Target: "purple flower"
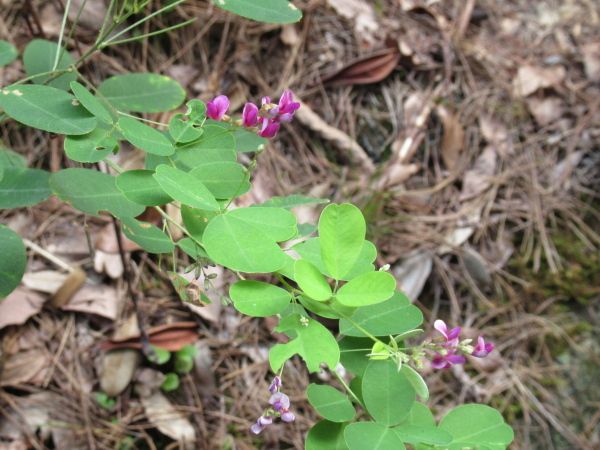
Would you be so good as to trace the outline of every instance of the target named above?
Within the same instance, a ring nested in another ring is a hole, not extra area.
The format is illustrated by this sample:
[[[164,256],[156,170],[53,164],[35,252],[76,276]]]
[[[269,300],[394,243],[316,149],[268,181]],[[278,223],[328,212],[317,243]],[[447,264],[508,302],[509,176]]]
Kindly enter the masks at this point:
[[[458,342],[458,337],[461,331],[461,327],[456,327],[449,331],[447,326],[444,321],[438,319],[434,323],[434,328],[443,335],[445,339],[447,344],[451,346],[455,346]]]
[[[244,127],[255,127],[258,123],[258,107],[254,104],[249,102],[244,105],[242,116],[242,123]]]
[[[266,138],[271,138],[275,136],[280,128],[280,124],[273,119],[265,118],[261,118],[262,126],[260,131],[258,132],[259,136]]]
[[[273,420],[272,417],[268,416],[261,415],[257,420],[251,427],[251,431],[255,434],[258,434],[262,432],[268,425],[272,424]]]
[[[450,352],[445,355],[438,353],[435,354],[431,361],[431,366],[435,369],[443,369],[451,367],[451,365],[460,364],[464,364],[466,360],[464,356],[455,354],[456,353]]]
[[[293,93],[289,90],[285,90],[282,94],[279,101],[278,108],[279,119],[283,121],[290,121],[294,114],[296,110],[300,108],[300,102],[293,102]]]
[[[479,336],[478,339],[477,344],[474,348],[472,354],[473,356],[482,358],[486,356],[494,350],[494,344],[490,342],[486,343],[483,336]]]
[[[292,412],[288,411],[282,413],[281,416],[282,421],[289,423],[294,421],[295,420],[295,416]]]
[[[272,381],[268,389],[271,394],[274,394],[279,391],[282,385],[282,382],[280,377],[279,376],[275,376]]]
[[[207,103],[206,108],[206,115],[210,118],[214,120],[221,120],[225,115],[229,107],[230,102],[227,96],[223,95],[219,95],[212,100]]]
[[[290,401],[288,396],[280,392],[276,392],[270,397],[269,402],[273,407],[274,410],[281,413],[283,412],[287,412],[290,406]]]

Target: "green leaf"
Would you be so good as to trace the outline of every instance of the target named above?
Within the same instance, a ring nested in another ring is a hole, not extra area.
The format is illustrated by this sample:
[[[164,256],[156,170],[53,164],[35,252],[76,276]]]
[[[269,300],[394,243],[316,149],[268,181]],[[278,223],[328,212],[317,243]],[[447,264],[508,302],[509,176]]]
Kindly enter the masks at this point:
[[[195,128],[195,122],[191,120],[184,120],[185,116],[180,113],[174,115],[169,122],[169,132],[174,141],[178,143],[188,143],[201,137],[203,130],[200,128]]]
[[[305,450],[348,450],[344,437],[344,430],[347,424],[341,423],[336,423],[325,420],[322,420],[314,425],[308,432],[305,443]]]
[[[404,374],[398,371],[396,363],[390,360],[381,361],[379,360],[372,360],[368,365],[363,375],[362,390],[365,406],[371,416],[375,421],[385,425],[391,426],[399,424],[409,413],[415,401],[415,392]]]
[[[233,131],[233,135],[235,139],[235,147],[237,152],[244,153],[251,152],[255,152],[263,149],[266,144],[268,143],[268,139],[258,136],[256,132],[250,131],[244,128],[238,128]]]
[[[313,373],[319,371],[321,363],[325,363],[332,371],[339,361],[340,352],[337,342],[331,332],[317,321],[298,314],[294,314],[282,319],[275,331],[284,332],[294,338],[284,344],[277,344],[269,351],[269,360],[272,371],[277,373],[286,361],[295,354],[299,354],[305,362],[309,372]]]
[[[165,364],[169,361],[171,357],[171,353],[167,350],[153,345],[151,345],[153,352],[148,359],[152,362],[156,364],[161,365]]]
[[[214,162],[196,166],[190,173],[193,176],[203,182],[216,198],[221,199],[228,199],[236,197],[248,192],[250,185],[247,173],[245,169],[241,164],[234,162]]]
[[[50,178],[50,187],[57,196],[82,212],[97,216],[102,211],[107,211],[119,218],[138,216],[144,211],[144,207],[129,200],[119,191],[116,185],[115,177],[95,170],[76,168],[68,168],[52,174]]]
[[[308,401],[323,418],[333,422],[345,422],[353,419],[356,413],[355,409],[347,396],[331,386],[325,385],[312,384],[308,385],[307,394]]]
[[[122,132],[126,140],[135,146],[149,153],[161,156],[168,156],[175,153],[175,149],[173,145],[165,135],[159,131],[137,120],[130,117],[121,117],[117,123]]]
[[[318,225],[321,251],[323,261],[325,267],[334,279],[340,280],[352,269],[362,250],[366,231],[366,226],[364,218],[361,212],[356,206],[349,204],[331,204],[326,207],[321,214]]]
[[[401,373],[405,375],[406,379],[409,381],[415,392],[422,400],[427,401],[429,397],[429,392],[428,387],[426,383],[420,374],[411,367],[406,364],[404,364],[401,369]]]
[[[384,301],[390,298],[394,293],[396,286],[396,280],[390,273],[379,271],[366,273],[351,280],[339,289],[336,295],[336,300],[343,305],[353,307],[361,307],[376,304]]]
[[[208,258],[208,256],[202,247],[201,247],[195,242],[190,238],[183,238],[177,242],[177,246],[193,259],[197,260],[200,258]]]
[[[74,97],[66,92],[49,86],[33,85],[5,87],[0,93],[0,106],[9,117],[23,124],[49,132],[59,134],[79,135],[91,132],[97,126],[97,119],[90,114]]]
[[[389,428],[382,424],[374,422],[356,422],[348,425],[345,429],[344,434],[346,442],[350,450],[400,450],[406,448],[402,440],[399,435],[395,433],[393,429]]]
[[[174,367],[176,372],[180,374],[184,374],[188,373],[192,370],[194,363],[194,358],[197,353],[197,348],[193,345],[190,344],[185,346],[179,350],[175,354],[175,358]]]
[[[0,258],[0,299],[4,298],[18,286],[25,271],[27,260],[25,247],[19,235],[4,225],[0,225],[0,255],[3,255]]]
[[[202,164],[227,161],[232,162],[236,162],[237,158],[235,151],[235,141],[233,135],[229,132],[218,126],[212,125],[208,125],[203,128],[204,131],[201,137],[196,141],[177,147],[175,157],[178,165],[185,169],[190,170]]]
[[[351,317],[352,321],[356,323],[371,334],[375,336],[385,336],[401,334],[418,327],[423,322],[423,315],[419,308],[411,304],[408,298],[400,292],[396,292],[391,298],[381,303],[360,308]],[[365,334],[353,326],[349,321],[342,319],[340,322],[340,333],[345,335],[363,337]]]
[[[159,165],[156,169],[154,177],[160,186],[169,196],[183,204],[201,209],[212,211],[220,211],[220,206],[213,195],[201,181],[189,174],[181,170],[167,165]]]
[[[170,372],[165,375],[165,378],[163,382],[160,387],[164,392],[170,392],[175,390],[179,387],[180,383],[180,381],[179,377],[176,373]]]
[[[373,262],[377,255],[377,251],[374,245],[369,241],[365,240],[358,258],[350,271],[339,280],[347,281],[364,273],[371,272],[374,270]],[[329,272],[325,267],[321,255],[320,239],[318,238],[311,238],[292,247],[302,258],[307,260],[317,267],[324,275],[333,278]]]
[[[122,219],[122,225],[124,233],[129,239],[135,242],[148,252],[157,254],[164,253],[169,253],[174,249],[174,245],[170,238],[161,230],[157,227],[147,222],[142,222],[130,217]]]
[[[46,72],[52,71],[58,47],[57,43],[46,40],[40,39],[34,39],[26,46],[23,56],[23,61],[27,77]],[[69,89],[69,83],[77,78],[76,72],[69,72],[56,77],[53,74],[41,75],[32,79],[32,82],[38,84],[45,84],[65,91]],[[75,62],[70,53],[64,49],[61,49],[61,53],[56,70],[66,69]],[[52,77],[52,81],[46,82]]]
[[[206,118],[206,104],[198,99],[192,99],[186,103],[187,109],[185,116],[188,116],[191,121],[197,125],[202,125]]]
[[[95,392],[94,397],[99,406],[109,411],[113,410],[116,404],[116,400],[115,399],[110,397],[104,392]]]
[[[410,412],[406,419],[402,423],[402,425],[408,424],[421,426],[422,427],[436,427],[436,422],[430,409],[425,405],[423,403],[415,402],[412,407]]]
[[[325,301],[332,297],[332,291],[327,281],[316,267],[306,260],[296,260],[294,268],[294,278],[300,288],[312,299],[318,301]]]
[[[5,148],[0,145],[0,167],[5,168],[24,168],[28,165],[25,157],[7,148]]]
[[[510,426],[505,423],[501,414],[496,410],[486,405],[474,404],[465,404],[457,407],[450,411],[441,421],[439,427],[452,435],[452,441],[448,446],[448,450],[459,450],[467,447],[478,448],[488,447],[497,448],[505,448],[514,440],[514,433]]]
[[[169,111],[179,107],[185,99],[185,92],[178,82],[168,77],[156,74],[146,73],[130,73],[132,74],[119,75],[109,78],[102,82],[98,89],[104,98],[119,110],[143,113],[151,113]]]
[[[341,362],[345,368],[357,376],[362,376],[370,361],[368,355],[371,351],[373,341],[367,338],[359,338],[344,336],[339,342],[341,354]]]
[[[425,444],[445,446],[451,442],[452,436],[447,432],[435,426],[425,426],[409,424],[402,424],[393,428],[393,431],[405,442],[415,445],[421,443]]]
[[[225,10],[249,19],[261,22],[283,24],[297,22],[302,18],[302,13],[297,7],[287,0],[214,0],[215,5]]]
[[[71,91],[84,108],[88,110],[90,113],[103,122],[110,125],[114,122],[112,115],[102,103],[100,99],[97,98],[81,84],[76,81],[72,81],[70,84]]]
[[[0,209],[7,208],[14,208],[34,205],[44,200],[50,196],[51,192],[49,185],[49,173],[44,170],[8,167],[3,169],[3,175],[0,181]]]
[[[291,301],[291,294],[287,291],[279,287],[264,282],[245,280],[241,280],[232,285],[229,291],[229,295],[233,302],[236,309],[243,314],[253,317],[266,317],[278,314],[285,310]]]
[[[329,203],[329,200],[324,198],[309,197],[300,195],[288,195],[290,196],[280,197],[276,196],[271,198],[259,206],[279,207],[289,209],[299,206],[313,204],[322,204]]]
[[[158,206],[168,204],[172,199],[162,189],[153,176],[155,171],[149,170],[131,170],[122,173],[116,177],[116,184],[119,190],[123,193],[125,197],[134,202],[146,206]]]
[[[181,209],[181,214],[184,226],[191,235],[198,240],[202,242],[204,231],[210,221],[220,213],[213,211],[209,211],[193,208],[182,204]]]
[[[118,142],[114,135],[114,130],[110,128],[100,126],[88,134],[73,136],[66,136],[64,143],[64,149],[67,156],[74,161],[88,163],[94,163],[102,160],[111,153],[119,148]]]
[[[286,255],[276,243],[289,239],[296,234],[296,220],[294,215],[285,209],[271,208],[249,207],[236,209],[216,217],[210,221],[203,234],[203,242],[208,255],[217,263],[234,270],[251,273],[264,273],[277,271],[286,264]]]
[[[18,54],[17,49],[10,43],[4,40],[0,40],[0,67],[4,66],[11,63],[17,58]]]

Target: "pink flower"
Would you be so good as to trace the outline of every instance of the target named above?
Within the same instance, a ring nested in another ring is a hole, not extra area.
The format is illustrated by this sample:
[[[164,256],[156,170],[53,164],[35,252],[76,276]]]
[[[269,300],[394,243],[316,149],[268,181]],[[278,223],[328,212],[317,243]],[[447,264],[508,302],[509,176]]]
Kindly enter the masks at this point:
[[[483,336],[479,336],[478,339],[477,344],[474,348],[471,354],[476,357],[482,358],[486,356],[494,350],[494,344],[490,342],[486,343]]]
[[[262,126],[259,132],[258,131],[259,136],[266,138],[271,138],[275,136],[280,128],[280,124],[273,119],[271,119],[260,117]]]
[[[287,122],[291,121],[296,110],[300,108],[300,102],[293,102],[293,93],[289,90],[285,90],[282,94],[279,101],[277,114],[278,113],[280,121]]]
[[[242,116],[242,123],[244,127],[255,127],[258,123],[258,107],[254,104],[249,102],[244,105]]]
[[[450,352],[445,355],[438,353],[435,354],[431,361],[431,366],[435,369],[443,369],[451,367],[451,365],[460,364],[464,364],[466,360],[464,356],[455,354],[456,353]]]
[[[282,421],[287,422],[289,423],[294,421],[295,420],[295,416],[292,412],[288,411],[287,411],[283,413],[282,412],[281,417]]]
[[[453,347],[458,344],[458,337],[461,331],[461,327],[456,327],[449,331],[447,326],[445,322],[439,319],[434,322],[434,328],[443,335],[448,345]]]
[[[225,115],[229,107],[230,102],[227,96],[223,95],[219,95],[212,100],[207,103],[206,108],[206,115],[210,118],[214,120],[221,120]]]

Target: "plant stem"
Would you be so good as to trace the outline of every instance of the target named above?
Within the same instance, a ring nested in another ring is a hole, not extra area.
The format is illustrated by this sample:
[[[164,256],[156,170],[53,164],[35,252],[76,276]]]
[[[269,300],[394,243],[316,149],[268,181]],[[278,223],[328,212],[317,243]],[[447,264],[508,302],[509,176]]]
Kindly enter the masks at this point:
[[[169,27],[144,34],[141,35],[115,41],[111,39],[100,46],[102,48],[110,46],[115,45],[141,40],[145,38],[154,36],[169,32],[188,25],[196,21],[198,18],[194,18]]]
[[[354,400],[360,405],[362,405],[362,403],[358,397],[352,390],[342,377],[337,371],[337,370],[333,369],[333,372],[338,380],[343,386]]]
[[[67,0],[67,2],[63,16],[60,30],[59,35],[55,57],[52,69],[52,72],[56,70],[60,57],[62,53],[62,43],[65,29],[68,16],[68,13],[70,9],[72,0]]]

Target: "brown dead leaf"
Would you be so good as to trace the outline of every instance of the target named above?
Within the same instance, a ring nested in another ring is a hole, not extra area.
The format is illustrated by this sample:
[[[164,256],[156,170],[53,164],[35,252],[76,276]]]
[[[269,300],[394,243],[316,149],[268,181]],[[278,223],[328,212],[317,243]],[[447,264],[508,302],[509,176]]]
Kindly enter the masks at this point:
[[[436,111],[443,124],[443,136],[441,146],[441,155],[445,165],[449,170],[453,170],[456,166],[461,152],[462,152],[464,145],[464,129],[459,120],[457,114],[456,114],[443,106],[437,106]]]
[[[112,397],[119,395],[129,384],[132,379],[136,369],[140,364],[142,357],[139,351],[130,349],[125,349],[121,350],[115,350],[105,353],[101,358],[99,371],[100,375],[99,379],[101,389],[108,395]],[[131,335],[139,334],[136,317],[132,315],[118,327],[115,333],[115,338],[124,338]]]
[[[36,378],[40,381],[44,378],[37,376],[42,370],[48,366],[49,362],[48,354],[43,350],[39,348],[35,348],[24,351],[20,351],[10,356],[5,360],[4,365],[0,374],[0,386],[15,386],[34,382]]]
[[[327,0],[330,6],[341,16],[347,19],[354,21],[354,28],[357,35],[368,45],[372,45],[375,41],[375,35],[378,31],[380,27],[375,18],[375,13],[371,4],[362,0]]]
[[[480,129],[486,141],[494,146],[498,154],[504,158],[514,153],[514,149],[513,142],[507,127],[496,119],[486,115],[485,115],[480,118]]]
[[[27,288],[32,290],[49,294],[53,294],[58,291],[68,277],[67,273],[51,270],[42,270],[44,271],[31,272],[25,273],[22,279],[22,284]]]
[[[162,433],[170,438],[183,444],[186,449],[191,449],[196,448],[194,444],[196,440],[196,436],[194,428],[190,422],[184,414],[176,409],[160,391],[157,391],[146,397],[142,396],[140,400],[144,408],[148,421]]]
[[[405,259],[399,264],[393,267],[392,272],[398,281],[398,286],[407,296],[412,301],[417,300],[432,270],[432,265],[433,259],[431,253],[424,251],[420,251],[411,255]]]
[[[527,105],[536,122],[541,126],[549,125],[562,117],[565,111],[565,103],[560,97],[553,96],[542,98],[535,96],[526,99]]]
[[[582,46],[581,50],[583,58],[585,74],[588,79],[593,82],[600,82],[600,41],[597,42],[589,43],[583,46]]]
[[[0,329],[10,325],[17,325],[25,323],[31,317],[39,312],[42,308],[46,300],[46,298],[35,292],[31,291],[23,286],[19,286],[7,297],[0,302]]]
[[[358,59],[333,72],[322,77],[322,82],[327,85],[338,86],[359,85],[377,83],[383,80],[389,76],[397,65],[400,59],[400,53],[396,45],[378,51]]]
[[[169,351],[177,351],[186,345],[196,342],[199,337],[196,322],[175,322],[177,323],[165,324],[150,328],[148,332],[149,339],[151,344]],[[142,349],[139,332],[126,337],[115,338],[101,343],[100,348],[104,350],[123,349]]]
[[[111,320],[116,320],[119,308],[122,298],[114,287],[107,285],[98,285],[86,284],[71,298],[69,302],[60,308],[66,311],[71,311],[94,314],[104,317]]]
[[[473,168],[466,172],[463,181],[463,186],[460,198],[461,201],[465,201],[478,196],[490,187],[491,183],[491,178],[495,173],[497,161],[497,154],[494,147],[490,145],[487,145],[480,156],[475,162]]]
[[[566,69],[562,66],[542,67],[526,65],[520,67],[513,82],[514,91],[517,96],[526,97],[541,89],[558,86],[566,78]]]

